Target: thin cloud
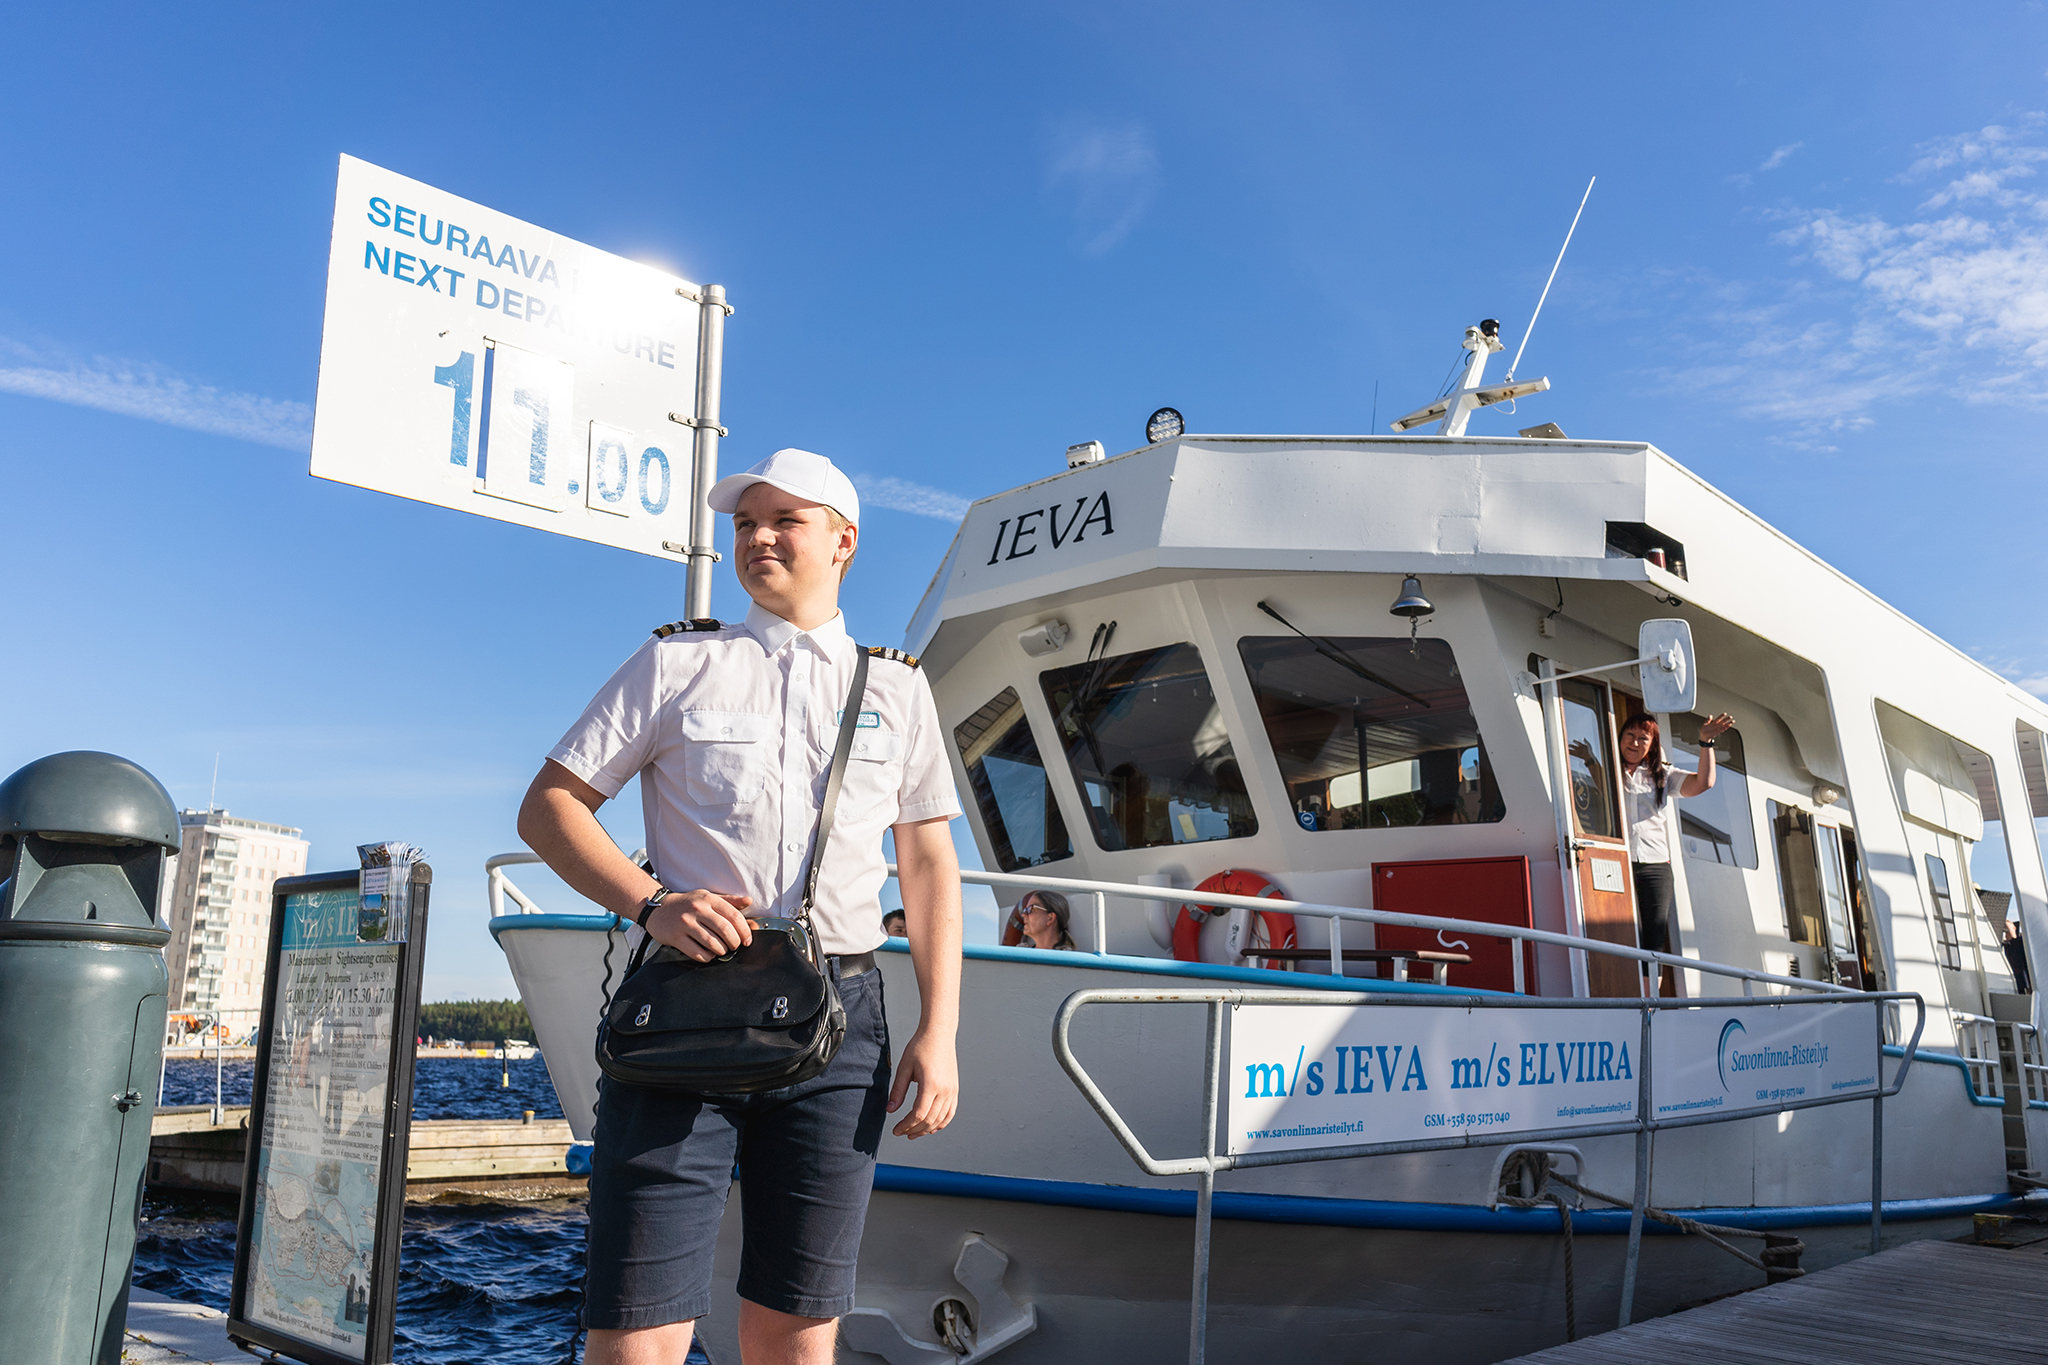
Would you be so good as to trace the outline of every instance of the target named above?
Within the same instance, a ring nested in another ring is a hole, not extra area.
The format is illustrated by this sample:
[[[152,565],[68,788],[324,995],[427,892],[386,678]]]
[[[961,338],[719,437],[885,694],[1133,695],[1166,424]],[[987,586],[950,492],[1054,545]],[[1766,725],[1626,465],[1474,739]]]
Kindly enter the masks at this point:
[[[1123,241],[1143,218],[1157,192],[1160,168],[1150,132],[1140,124],[1070,127],[1057,134],[1046,177],[1047,192],[1062,199],[1077,229],[1077,246],[1086,256],[1102,256]]]
[[[1778,147],[1758,168],[1758,172],[1767,172],[1779,168],[1792,155],[1804,146],[1803,141]]]
[[[88,363],[51,358],[17,342],[0,341],[0,391],[102,410],[191,430],[302,452],[310,449],[312,410],[307,404],[214,388],[166,374],[147,363],[97,358]]]
[[[942,490],[889,476],[851,476],[863,504],[956,523],[964,517],[970,505],[970,500]]]
[[[1872,426],[1889,405],[1921,398],[1959,398],[1965,402],[2048,407],[2048,187],[2036,170],[2048,157],[2048,119],[2032,116],[1924,143],[1892,184],[1906,188],[1911,201],[1856,210],[1826,206],[1778,212],[1776,240],[1792,252],[1788,277],[1769,281],[1715,282],[1709,307],[1695,318],[1704,335],[1689,374],[1712,373],[1744,414],[1772,422],[1774,442],[1825,451],[1842,435]],[[1790,143],[1763,164],[1780,163],[1799,146]]]

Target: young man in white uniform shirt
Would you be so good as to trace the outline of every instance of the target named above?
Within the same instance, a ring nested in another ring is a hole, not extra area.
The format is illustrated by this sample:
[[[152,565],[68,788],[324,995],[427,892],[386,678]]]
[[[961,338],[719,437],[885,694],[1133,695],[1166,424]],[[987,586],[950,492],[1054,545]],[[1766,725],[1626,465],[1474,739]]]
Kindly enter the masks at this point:
[[[961,932],[957,863],[946,822],[961,814],[928,684],[913,663],[892,651],[874,655],[812,915],[848,1011],[847,1039],[824,1074],[794,1087],[747,1096],[699,1096],[603,1082],[593,1158],[585,1312],[591,1365],[682,1365],[696,1318],[707,1311],[713,1246],[734,1166],[746,1187],[739,1330],[745,1365],[821,1365],[834,1359],[836,1318],[852,1308],[854,1271],[882,1122],[916,1086],[914,1105],[892,1131],[913,1139],[945,1128],[957,1102],[956,1030]],[[733,515],[735,567],[754,605],[742,625],[691,622],[663,628],[619,669],[544,763],[520,811],[520,835],[575,890],[696,960],[706,961],[752,941],[747,915],[794,915],[857,651],[837,609],[838,586],[857,548],[859,507],[851,482],[824,457],[787,449],[712,489],[711,507]],[[883,831],[892,830],[922,1017],[890,1080],[889,1040],[872,953],[886,938],[879,926]],[[656,883],[619,851],[593,813],[638,774]]]

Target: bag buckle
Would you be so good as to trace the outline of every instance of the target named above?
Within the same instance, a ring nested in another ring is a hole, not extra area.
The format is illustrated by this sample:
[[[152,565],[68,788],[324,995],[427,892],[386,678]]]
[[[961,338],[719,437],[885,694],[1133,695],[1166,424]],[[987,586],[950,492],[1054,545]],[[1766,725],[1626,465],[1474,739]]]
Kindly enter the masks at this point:
[[[778,1020],[786,1019],[789,1012],[789,999],[785,996],[777,996],[774,1001],[771,1011],[771,1018]]]

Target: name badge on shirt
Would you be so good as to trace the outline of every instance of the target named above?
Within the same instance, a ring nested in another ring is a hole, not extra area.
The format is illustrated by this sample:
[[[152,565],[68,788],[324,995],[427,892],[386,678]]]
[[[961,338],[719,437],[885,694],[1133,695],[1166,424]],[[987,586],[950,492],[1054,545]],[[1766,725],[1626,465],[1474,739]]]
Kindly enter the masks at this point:
[[[881,719],[878,711],[872,710],[864,710],[859,713],[856,729],[881,729]],[[835,715],[833,724],[838,725],[843,725],[845,713],[842,707]]]

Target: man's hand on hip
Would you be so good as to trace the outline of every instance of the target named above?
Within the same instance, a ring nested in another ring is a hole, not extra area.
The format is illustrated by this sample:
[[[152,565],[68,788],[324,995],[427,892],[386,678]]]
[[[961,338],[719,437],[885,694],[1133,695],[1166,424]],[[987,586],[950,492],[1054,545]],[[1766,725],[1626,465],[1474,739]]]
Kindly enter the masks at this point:
[[[917,1098],[911,1113],[894,1127],[893,1134],[912,1139],[938,1132],[950,1123],[957,1109],[959,1081],[956,1053],[952,1037],[936,1038],[921,1028],[905,1048],[896,1071],[887,1110],[892,1114],[901,1107],[913,1081],[917,1086]]]
[[[645,927],[656,942],[676,949],[695,961],[708,962],[751,943],[751,929],[744,912],[753,902],[748,896],[722,895],[702,889],[672,893],[647,917]]]

